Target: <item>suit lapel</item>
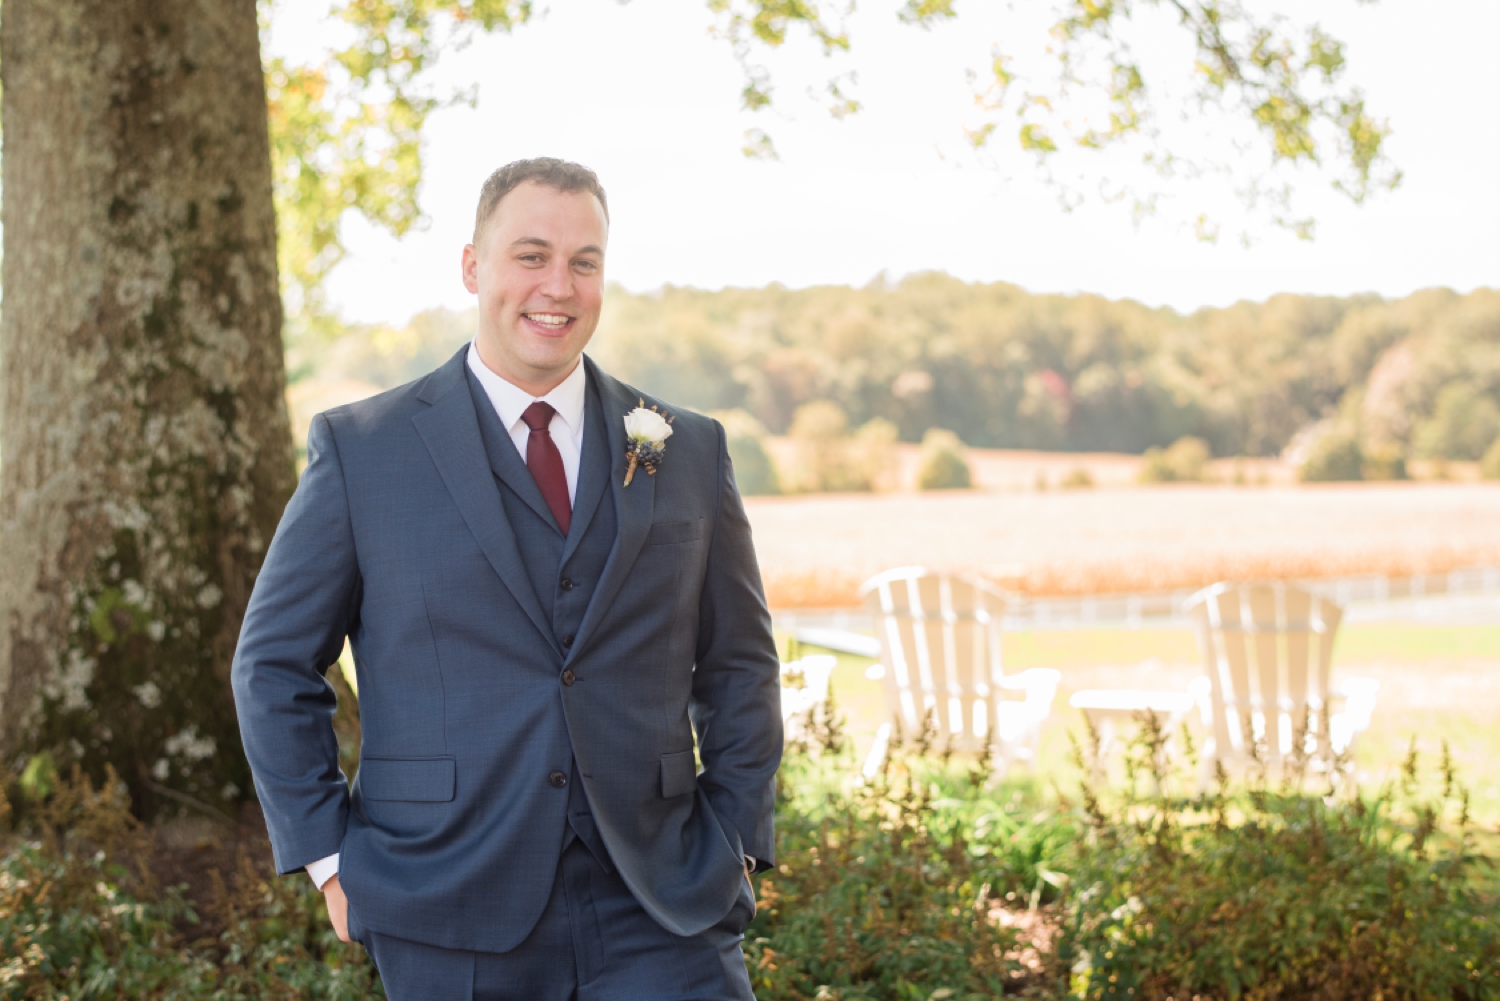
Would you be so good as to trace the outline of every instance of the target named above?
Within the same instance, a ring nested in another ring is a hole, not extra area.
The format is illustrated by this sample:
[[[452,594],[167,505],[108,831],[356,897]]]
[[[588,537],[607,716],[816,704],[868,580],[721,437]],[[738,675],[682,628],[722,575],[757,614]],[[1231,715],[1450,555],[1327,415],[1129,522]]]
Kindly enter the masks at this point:
[[[475,409],[464,370],[467,347],[429,378],[419,397],[431,407],[411,418],[464,520],[489,563],[549,645],[561,653],[531,585],[498,492],[480,433]]]
[[[608,450],[609,490],[617,516],[617,535],[598,584],[578,630],[576,640],[569,652],[569,659],[576,658],[585,647],[625,581],[644,543],[652,522],[654,503],[655,477],[638,470],[629,487],[623,485],[626,468],[624,416],[639,404],[638,398],[628,393],[618,381],[602,372],[592,360],[584,356],[589,378],[599,388]]]

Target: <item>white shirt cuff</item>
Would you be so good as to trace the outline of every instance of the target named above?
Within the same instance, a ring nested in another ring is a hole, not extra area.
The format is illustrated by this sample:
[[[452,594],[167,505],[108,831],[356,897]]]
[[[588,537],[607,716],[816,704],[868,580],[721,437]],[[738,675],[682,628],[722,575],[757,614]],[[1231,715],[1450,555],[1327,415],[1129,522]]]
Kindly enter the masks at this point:
[[[748,869],[753,870],[759,865],[756,858],[747,854],[744,856]]]
[[[336,853],[305,866],[306,871],[317,887],[320,891],[328,880],[338,873],[339,869],[340,854]]]

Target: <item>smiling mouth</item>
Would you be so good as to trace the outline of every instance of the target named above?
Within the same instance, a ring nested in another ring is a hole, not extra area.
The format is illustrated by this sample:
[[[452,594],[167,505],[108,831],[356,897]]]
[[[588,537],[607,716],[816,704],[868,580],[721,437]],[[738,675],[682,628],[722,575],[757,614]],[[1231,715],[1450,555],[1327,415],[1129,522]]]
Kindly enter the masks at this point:
[[[567,328],[573,321],[573,317],[563,314],[534,312],[521,314],[528,322],[546,332],[560,332]]]

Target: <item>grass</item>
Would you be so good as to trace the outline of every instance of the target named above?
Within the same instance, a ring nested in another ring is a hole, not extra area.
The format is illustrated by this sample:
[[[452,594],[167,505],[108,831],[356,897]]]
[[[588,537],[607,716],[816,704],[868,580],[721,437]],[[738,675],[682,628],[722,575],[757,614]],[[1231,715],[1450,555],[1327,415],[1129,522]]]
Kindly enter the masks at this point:
[[[1377,678],[1382,686],[1372,725],[1357,744],[1356,764],[1365,781],[1379,783],[1397,772],[1413,740],[1427,757],[1437,756],[1445,740],[1472,790],[1474,817],[1485,826],[1500,828],[1500,734],[1495,707],[1500,704],[1500,626],[1433,627],[1383,623],[1350,625],[1341,630],[1335,655],[1335,674]],[[1047,780],[1071,789],[1078,775],[1070,760],[1069,732],[1082,732],[1083,718],[1066,703],[1072,693],[1085,688],[1129,688],[1183,690],[1202,670],[1195,641],[1190,631],[1173,629],[1095,629],[1066,631],[1031,631],[1006,634],[1004,652],[1008,672],[1035,667],[1057,667],[1063,676],[1054,711],[1043,732],[1038,771]],[[871,660],[841,653],[832,683],[848,721],[848,736],[860,750],[868,747],[886,712],[882,682],[864,676]]]
[[[1185,629],[1093,629],[1085,630],[1036,630],[1006,635],[1005,656],[1008,669],[1023,670],[1030,667],[1086,667],[1103,663],[1127,663],[1155,658],[1168,663],[1199,665],[1199,652],[1192,632]],[[1500,626],[1421,626],[1398,623],[1349,624],[1340,630],[1335,651],[1336,665],[1386,661],[1424,663],[1437,660],[1488,659],[1500,660]]]

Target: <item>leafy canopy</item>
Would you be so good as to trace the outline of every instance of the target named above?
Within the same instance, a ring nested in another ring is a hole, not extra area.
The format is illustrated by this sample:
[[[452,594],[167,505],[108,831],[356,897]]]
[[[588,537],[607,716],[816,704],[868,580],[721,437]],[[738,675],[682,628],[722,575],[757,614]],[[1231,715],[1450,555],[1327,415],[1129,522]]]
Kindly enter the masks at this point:
[[[966,132],[976,150],[993,155],[1002,139],[1032,159],[1069,208],[1095,188],[1104,200],[1128,202],[1138,217],[1155,212],[1164,197],[1179,195],[1206,208],[1194,220],[1200,238],[1218,238],[1217,214],[1236,199],[1258,219],[1311,238],[1315,220],[1294,210],[1295,179],[1319,171],[1356,203],[1401,180],[1384,153],[1390,127],[1368,110],[1361,90],[1345,83],[1345,45],[1315,24],[1250,10],[1238,0],[1050,0],[1040,29],[1018,35],[1036,40],[1019,53],[996,49],[990,66],[971,74],[980,118]],[[423,171],[422,130],[433,109],[476,98],[473,89],[440,94],[430,77],[443,52],[468,44],[479,33],[510,32],[532,18],[531,0],[333,0],[330,14],[344,24],[347,43],[311,66],[270,58],[266,68],[281,241],[281,266],[294,334],[328,325],[319,289],[344,252],[338,221],[351,208],[398,237],[423,221],[416,197]],[[776,104],[771,74],[757,58],[802,36],[825,55],[844,58],[855,46],[846,24],[854,4],[813,0],[706,0],[717,31],[745,71],[741,106],[759,112]],[[893,16],[923,29],[958,16],[953,0],[906,0]],[[852,71],[838,71],[827,82],[828,111],[839,119],[861,111]],[[773,138],[760,128],[745,134],[743,150],[750,157],[775,157]],[[263,23],[269,24],[281,0],[263,0]]]

